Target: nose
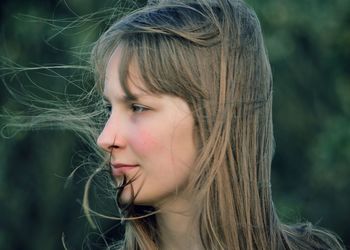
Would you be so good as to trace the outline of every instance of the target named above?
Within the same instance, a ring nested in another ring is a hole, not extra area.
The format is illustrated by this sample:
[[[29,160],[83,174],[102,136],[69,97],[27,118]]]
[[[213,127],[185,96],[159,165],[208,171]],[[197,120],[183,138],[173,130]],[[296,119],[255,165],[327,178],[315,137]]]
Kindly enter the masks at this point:
[[[119,148],[123,146],[123,141],[118,132],[118,127],[116,123],[117,122],[110,119],[109,119],[105,125],[104,129],[103,129],[98,138],[97,141],[98,146],[104,150],[109,153],[114,149]]]

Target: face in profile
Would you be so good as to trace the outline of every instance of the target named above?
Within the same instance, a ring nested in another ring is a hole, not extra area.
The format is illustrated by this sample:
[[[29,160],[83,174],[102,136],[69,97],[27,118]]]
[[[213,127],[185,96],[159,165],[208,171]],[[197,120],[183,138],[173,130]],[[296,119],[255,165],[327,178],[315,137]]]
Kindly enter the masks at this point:
[[[110,116],[98,139],[98,145],[111,155],[111,168],[113,177],[118,180],[124,176],[129,180],[134,179],[132,183],[126,186],[121,194],[120,201],[126,203],[132,198],[133,192],[136,196],[134,203],[142,205],[151,205],[157,207],[161,207],[174,198],[185,198],[181,191],[185,185],[193,165],[196,154],[194,139],[194,123],[192,114],[187,103],[178,97],[167,95],[156,95],[147,93],[134,85],[135,81],[138,86],[144,87],[138,73],[138,68],[131,63],[129,70],[129,85],[132,96],[126,96],[119,81],[119,65],[121,48],[117,48],[107,66],[104,91],[105,98],[111,107]]]

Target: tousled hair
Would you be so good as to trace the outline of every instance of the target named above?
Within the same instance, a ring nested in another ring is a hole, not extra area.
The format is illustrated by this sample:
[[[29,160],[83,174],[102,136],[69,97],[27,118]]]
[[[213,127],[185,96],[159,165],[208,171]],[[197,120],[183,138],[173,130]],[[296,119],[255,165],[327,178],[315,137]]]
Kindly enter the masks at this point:
[[[187,102],[195,119],[198,154],[186,191],[192,193],[197,206],[200,234],[203,246],[207,249],[342,249],[341,245],[331,233],[306,224],[290,226],[280,222],[274,208],[271,195],[271,165],[274,149],[272,118],[272,76],[259,22],[253,10],[240,0],[212,1],[161,1],[130,14],[113,24],[98,40],[91,56],[96,73],[96,79],[102,89],[107,62],[116,49],[120,46],[122,53],[119,71],[120,81],[125,92],[131,94],[129,88],[129,66],[134,63],[138,68],[146,91],[180,97]],[[146,217],[127,221],[123,249],[159,249],[156,220]]]
[[[60,103],[43,103],[50,106],[43,113],[28,121],[22,122],[15,120],[11,125],[20,130],[26,127],[55,127],[74,129],[96,153],[96,158],[103,159],[86,183],[83,206],[88,218],[92,223],[91,214],[106,218],[122,220],[125,224],[125,238],[107,248],[112,249],[159,249],[160,245],[156,218],[157,212],[153,207],[132,205],[132,201],[121,209],[121,218],[110,217],[94,211],[89,206],[89,193],[95,177],[102,172],[108,172],[108,155],[104,155],[95,142],[104,120],[102,102],[95,102],[98,92],[102,92],[107,65],[110,58],[117,48],[121,48],[121,58],[119,70],[120,82],[126,94],[131,95],[129,71],[131,65],[135,65],[138,69],[144,90],[156,94],[162,94],[180,97],[190,106],[195,123],[197,157],[184,192],[192,194],[194,204],[196,204],[197,216],[201,241],[205,249],[231,249],[235,250],[262,249],[343,249],[342,245],[335,235],[325,230],[313,226],[309,223],[290,225],[285,224],[280,221],[275,210],[271,193],[271,164],[274,151],[274,144],[272,120],[272,75],[258,19],[253,10],[240,0],[162,0],[152,1],[145,7],[130,13],[116,22],[98,39],[91,53],[91,60],[96,82],[94,91],[84,93],[84,98],[94,104],[84,108],[74,108],[68,105],[64,111]],[[116,197],[125,185],[132,185],[132,181],[124,180],[122,185],[116,187]]]

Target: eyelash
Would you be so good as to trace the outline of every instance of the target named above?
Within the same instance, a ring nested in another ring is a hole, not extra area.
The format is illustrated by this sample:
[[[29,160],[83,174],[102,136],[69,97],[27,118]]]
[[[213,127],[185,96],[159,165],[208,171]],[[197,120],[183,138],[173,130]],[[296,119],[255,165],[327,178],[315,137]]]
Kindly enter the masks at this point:
[[[144,112],[150,109],[148,109],[148,108],[142,105],[134,103],[132,103],[127,107],[134,113],[139,113]],[[108,104],[105,104],[105,109],[107,114],[110,115],[112,111],[112,105]]]
[[[139,104],[132,103],[129,107],[132,112],[135,113],[139,113],[144,112],[148,110],[149,109],[144,106]]]
[[[105,110],[108,115],[109,117],[112,111],[112,106],[109,104],[105,104],[104,107],[105,105]]]

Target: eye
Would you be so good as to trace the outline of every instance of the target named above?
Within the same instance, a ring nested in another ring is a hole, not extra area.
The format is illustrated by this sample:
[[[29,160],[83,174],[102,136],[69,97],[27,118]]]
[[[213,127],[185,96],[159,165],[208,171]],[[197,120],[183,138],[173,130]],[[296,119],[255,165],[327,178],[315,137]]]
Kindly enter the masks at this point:
[[[112,105],[108,103],[105,103],[104,106],[105,112],[109,117],[111,115],[112,109]]]
[[[137,113],[145,112],[145,111],[149,110],[148,108],[142,105],[133,103],[131,105],[130,103],[130,108],[132,112]]]

